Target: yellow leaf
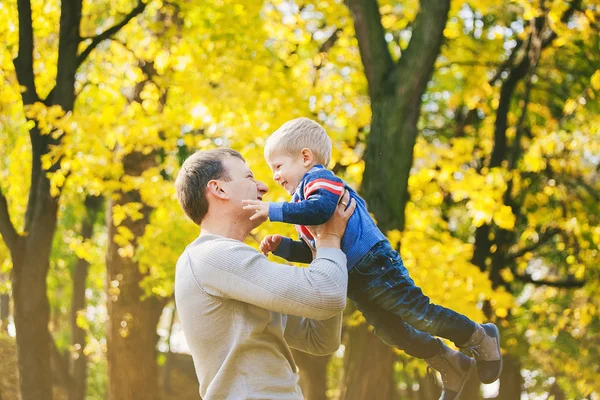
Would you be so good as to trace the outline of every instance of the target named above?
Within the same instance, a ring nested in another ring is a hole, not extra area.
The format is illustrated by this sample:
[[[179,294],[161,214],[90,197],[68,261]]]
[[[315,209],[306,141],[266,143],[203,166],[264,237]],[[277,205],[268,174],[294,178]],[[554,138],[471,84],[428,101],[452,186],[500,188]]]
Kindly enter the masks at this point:
[[[512,272],[509,268],[505,268],[501,270],[500,273],[505,282],[511,282],[514,280],[514,276]]]
[[[564,109],[564,113],[568,115],[568,114],[572,114],[574,110],[575,110],[577,106],[577,102],[576,101],[572,99],[568,99],[565,104]]]
[[[508,314],[508,312],[506,308],[497,308],[495,311],[496,315],[501,318],[505,318]]]
[[[591,83],[592,87],[596,90],[600,90],[600,70],[596,70],[596,71],[591,78]]]
[[[501,228],[510,230],[510,229],[514,228],[515,222],[515,217],[510,207],[506,205],[502,205],[497,213],[494,213],[493,219],[496,224]]]

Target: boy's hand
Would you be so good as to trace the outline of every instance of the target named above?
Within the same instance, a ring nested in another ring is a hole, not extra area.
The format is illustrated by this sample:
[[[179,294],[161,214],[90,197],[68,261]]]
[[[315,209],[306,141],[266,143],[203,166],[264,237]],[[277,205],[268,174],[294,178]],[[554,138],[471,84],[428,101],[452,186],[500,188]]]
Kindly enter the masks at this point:
[[[269,202],[263,202],[259,200],[243,200],[241,204],[244,204],[243,210],[254,210],[254,214],[248,219],[253,220],[259,218],[263,218],[267,219],[269,215]]]
[[[268,256],[268,253],[276,251],[281,242],[283,237],[280,235],[269,235],[265,237],[264,237],[260,244],[259,248],[262,253],[266,256]]]

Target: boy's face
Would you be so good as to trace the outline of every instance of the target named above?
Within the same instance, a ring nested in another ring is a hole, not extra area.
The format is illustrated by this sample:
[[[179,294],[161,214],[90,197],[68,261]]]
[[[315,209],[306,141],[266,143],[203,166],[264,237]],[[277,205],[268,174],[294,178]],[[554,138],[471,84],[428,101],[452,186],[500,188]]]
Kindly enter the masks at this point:
[[[309,168],[310,163],[307,163],[300,154],[295,157],[284,154],[275,154],[267,157],[267,163],[274,174],[273,179],[282,186],[291,196]]]

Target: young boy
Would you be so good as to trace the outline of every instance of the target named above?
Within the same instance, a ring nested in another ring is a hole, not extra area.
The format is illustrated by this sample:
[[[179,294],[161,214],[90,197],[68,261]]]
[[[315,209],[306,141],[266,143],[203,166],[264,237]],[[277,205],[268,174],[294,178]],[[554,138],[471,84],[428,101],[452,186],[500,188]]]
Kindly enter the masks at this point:
[[[292,202],[265,202],[246,199],[244,208],[256,211],[251,219],[268,216],[270,220],[295,224],[301,240],[297,241],[277,235],[266,236],[259,247],[265,255],[271,252],[292,262],[311,263],[314,249],[314,240],[306,226],[323,224],[332,216],[343,193],[346,189],[357,203],[342,240],[342,249],[347,256],[349,274],[348,295],[383,340],[425,361],[442,375],[444,399],[456,399],[462,390],[476,363],[481,381],[488,384],[498,379],[502,366],[498,328],[492,323],[480,325],[449,309],[433,304],[413,282],[398,253],[392,247],[369,215],[364,200],[352,189],[325,167],[330,161],[332,144],[326,132],[318,123],[306,118],[297,118],[284,124],[268,138],[264,150],[266,160],[274,174],[274,180],[283,186],[292,197]],[[448,347],[432,335],[450,339],[458,346],[471,352],[477,361]]]

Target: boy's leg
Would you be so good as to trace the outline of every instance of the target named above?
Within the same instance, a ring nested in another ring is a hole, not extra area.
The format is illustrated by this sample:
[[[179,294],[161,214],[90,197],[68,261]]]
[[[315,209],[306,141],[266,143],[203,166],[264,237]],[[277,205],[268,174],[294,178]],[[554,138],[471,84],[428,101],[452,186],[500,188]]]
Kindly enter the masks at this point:
[[[360,262],[350,271],[349,280],[349,292],[356,293],[378,306],[398,316],[405,322],[418,330],[452,340],[457,346],[467,348],[471,350],[478,362],[478,368],[481,380],[485,383],[491,383],[499,377],[502,365],[498,331],[494,324],[479,325],[468,318],[450,309],[431,303],[429,298],[423,294],[422,290],[414,284],[398,253],[387,244],[377,248],[364,262]]]
[[[366,299],[350,295],[356,306],[363,314],[368,323],[375,328],[375,334],[387,344],[403,350],[409,355],[423,359],[435,370],[441,373],[442,381],[442,400],[453,400],[458,398],[474,369],[475,360],[446,346],[443,342],[427,333],[419,331],[404,322],[400,317],[373,305]]]
[[[356,296],[349,292],[349,297],[353,302],[358,310],[360,310],[368,323],[374,327],[375,333],[382,341],[401,350],[414,357],[422,359],[427,359],[439,353],[438,344],[438,340],[428,333],[417,330],[408,324],[396,315],[384,310],[370,302],[366,297]]]

